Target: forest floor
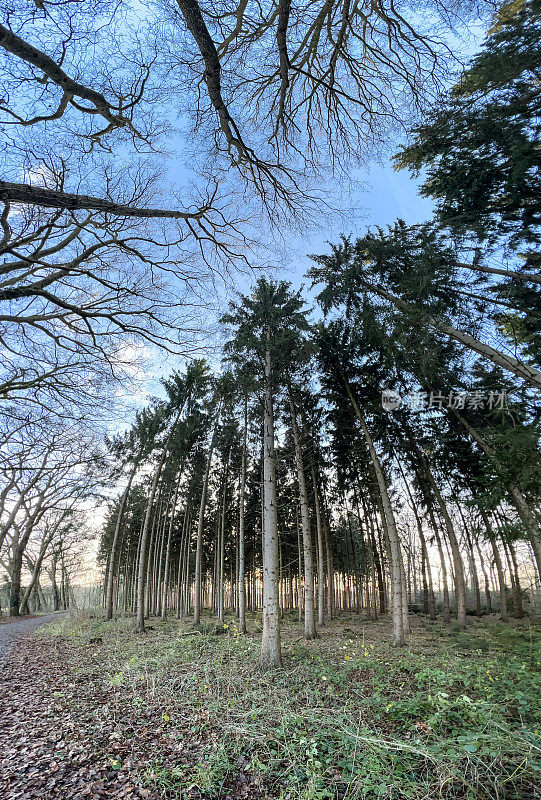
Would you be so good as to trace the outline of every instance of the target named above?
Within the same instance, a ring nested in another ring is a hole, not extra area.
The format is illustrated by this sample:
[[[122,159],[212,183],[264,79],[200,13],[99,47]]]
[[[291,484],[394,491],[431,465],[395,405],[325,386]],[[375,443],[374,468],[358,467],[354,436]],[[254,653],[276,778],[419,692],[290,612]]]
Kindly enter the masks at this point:
[[[319,640],[304,643],[296,615],[286,615],[283,631],[284,668],[270,673],[259,670],[260,616],[250,614],[248,636],[239,636],[233,616],[219,635],[209,619],[196,632],[189,623],[151,621],[145,634],[135,635],[133,618],[121,618],[107,625],[98,615],[80,614],[43,627],[13,647],[0,681],[0,796],[15,800],[65,800],[73,798],[263,798],[315,800],[327,798],[406,799],[453,798],[524,800],[541,797],[540,732],[541,681],[539,676],[541,632],[529,619],[503,625],[494,618],[469,618],[467,632],[413,615],[413,632],[407,648],[396,650],[390,644],[390,623],[345,614],[322,629]]]

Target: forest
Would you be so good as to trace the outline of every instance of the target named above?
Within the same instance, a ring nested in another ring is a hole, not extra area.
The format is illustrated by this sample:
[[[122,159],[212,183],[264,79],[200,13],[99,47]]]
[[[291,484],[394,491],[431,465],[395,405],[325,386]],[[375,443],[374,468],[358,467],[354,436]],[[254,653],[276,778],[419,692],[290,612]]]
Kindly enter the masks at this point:
[[[540,3],[355,0],[229,0],[207,5],[195,0],[36,0],[1,3],[0,40],[2,175],[0,182],[0,669],[0,794],[7,798],[183,798],[528,800],[541,797],[540,727],[541,501],[540,413],[541,363]],[[359,210],[358,178],[376,160],[408,182],[408,207],[372,195],[373,202],[402,212],[367,224]]]

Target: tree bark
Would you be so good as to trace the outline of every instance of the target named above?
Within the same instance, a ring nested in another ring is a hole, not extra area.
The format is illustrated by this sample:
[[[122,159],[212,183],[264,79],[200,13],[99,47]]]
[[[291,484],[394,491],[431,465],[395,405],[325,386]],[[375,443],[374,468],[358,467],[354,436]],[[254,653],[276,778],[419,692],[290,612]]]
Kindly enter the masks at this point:
[[[317,638],[315,622],[314,599],[314,585],[313,552],[310,518],[302,451],[301,439],[297,419],[297,410],[291,388],[288,386],[288,392],[294,442],[296,466],[300,505],[303,546],[305,592],[304,603],[304,635],[307,640]]]
[[[147,546],[153,507],[156,493],[161,474],[167,455],[171,439],[177,423],[183,410],[179,409],[165,443],[157,466],[155,472],[147,505],[140,542],[140,547],[137,584],[136,621],[136,630],[143,633],[145,626],[145,583],[147,560]]]
[[[447,535],[451,548],[452,558],[454,565],[454,573],[455,593],[457,605],[457,619],[459,627],[466,628],[466,594],[463,564],[458,543],[450,517],[447,508],[440,491],[432,474],[432,472],[425,459],[423,459],[426,476],[432,491],[440,509],[444,522]]]
[[[105,618],[109,622],[113,616],[113,600],[114,578],[114,570],[117,550],[127,501],[133,480],[140,462],[136,460],[130,473],[128,483],[122,496],[117,518],[109,559],[106,598],[106,614]]]
[[[327,615],[329,620],[332,620],[334,611],[335,597],[335,590],[334,567],[330,530],[325,507],[323,507],[323,523],[325,539],[326,558],[327,568]]]
[[[318,553],[318,622],[319,626],[324,626],[325,597],[324,550],[324,540],[320,496],[315,467],[312,467],[312,475],[316,520],[317,541]]]
[[[513,481],[509,481],[504,468],[493,449],[482,436],[456,409],[452,409],[454,415],[489,459],[500,476],[505,480],[507,488],[518,514],[526,529],[534,554],[539,578],[541,579],[541,528],[536,517],[519,488]]]
[[[272,385],[271,329],[267,329],[266,340],[264,388],[263,451],[263,573],[263,629],[261,649],[261,665],[265,668],[276,668],[282,665],[278,588],[279,568],[277,506],[275,464],[274,415]]]
[[[442,579],[443,609],[443,620],[445,624],[450,624],[450,602],[448,585],[447,564],[446,566],[445,556],[439,531],[433,508],[431,499],[427,497],[426,500],[427,504],[427,508],[436,540],[438,552],[440,560]]]
[[[44,536],[37,559],[34,566],[29,584],[24,593],[20,606],[20,614],[23,615],[28,612],[28,602],[33,590],[38,584],[39,577],[43,560],[47,552],[47,549],[59,527],[60,522],[67,516],[64,514],[59,522],[55,525],[53,529],[48,535]]]
[[[246,634],[246,621],[245,616],[246,600],[245,577],[245,507],[246,468],[247,446],[248,416],[248,402],[246,394],[244,400],[244,420],[243,439],[241,461],[241,472],[239,488],[239,539],[238,562],[238,606],[239,630],[241,634]]]
[[[478,508],[484,523],[491,546],[498,579],[500,598],[500,616],[502,621],[508,621],[507,598],[505,580],[505,575],[501,558],[495,539],[495,533],[491,524],[487,513],[480,505]]]
[[[19,542],[14,548],[14,552],[10,567],[11,567],[10,577],[9,616],[20,616],[20,608],[21,576],[24,548]]]
[[[487,605],[487,610],[489,614],[492,614],[492,601],[490,589],[490,585],[488,575],[484,563],[483,555],[480,548],[479,542],[477,538],[475,538],[475,543],[484,580],[485,594]]]
[[[429,619],[436,620],[435,602],[432,573],[431,568],[426,541],[423,530],[422,525],[413,496],[400,460],[397,461],[403,479],[410,502],[411,507],[415,518],[421,544],[422,556],[424,565],[423,574],[423,585],[426,581],[426,588],[427,610],[429,614]]]
[[[375,472],[384,513],[391,554],[391,570],[392,610],[394,641],[395,646],[403,646],[405,642],[405,621],[403,611],[403,599],[402,594],[404,590],[402,583],[400,545],[396,524],[389,496],[383,471],[370,434],[359,406],[352,392],[349,382],[346,381],[346,389],[365,438]]]
[[[200,625],[201,611],[202,565],[202,551],[205,513],[206,504],[210,472],[213,453],[220,415],[220,409],[218,409],[216,422],[214,428],[209,448],[203,481],[198,521],[196,548],[195,573],[194,586],[194,615],[193,619],[194,625]]]
[[[14,183],[0,180],[0,200],[28,205],[68,210],[91,210],[123,217],[146,218],[161,218],[194,220],[203,215],[207,209],[192,213],[171,210],[146,208],[126,205],[102,198],[80,194],[67,193],[53,190],[37,185]]]
[[[172,537],[174,525],[175,512],[181,480],[183,475],[183,471],[184,463],[182,463],[179,472],[172,503],[171,514],[166,546],[162,593],[161,606],[161,618],[165,621],[167,617],[167,598],[169,585],[171,554]]]

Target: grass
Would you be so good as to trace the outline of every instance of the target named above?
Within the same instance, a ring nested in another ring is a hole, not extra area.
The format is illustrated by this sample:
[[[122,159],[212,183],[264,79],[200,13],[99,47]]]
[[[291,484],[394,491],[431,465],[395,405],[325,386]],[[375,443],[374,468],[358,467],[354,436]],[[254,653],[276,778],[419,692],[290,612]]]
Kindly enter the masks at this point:
[[[402,798],[410,800],[445,798],[521,800],[538,797],[540,729],[539,631],[528,621],[506,626],[492,619],[469,621],[467,632],[416,617],[408,647],[399,651],[390,646],[388,620],[373,622],[345,614],[322,629],[320,639],[305,644],[294,614],[284,620],[284,669],[263,673],[258,665],[260,619],[255,614],[248,619],[249,635],[240,637],[233,618],[226,619],[225,635],[216,635],[211,619],[196,630],[188,623],[150,621],[151,629],[137,637],[132,619],[122,618],[108,624],[88,614],[50,625],[47,633],[67,637],[76,647],[78,670],[85,672],[86,653],[99,662],[103,681],[130,698],[135,712],[149,702],[161,710],[160,724],[197,751],[197,758],[171,766],[160,762],[159,754],[140,780],[163,790],[165,796],[216,797],[255,796],[285,800],[316,800],[327,798]]]

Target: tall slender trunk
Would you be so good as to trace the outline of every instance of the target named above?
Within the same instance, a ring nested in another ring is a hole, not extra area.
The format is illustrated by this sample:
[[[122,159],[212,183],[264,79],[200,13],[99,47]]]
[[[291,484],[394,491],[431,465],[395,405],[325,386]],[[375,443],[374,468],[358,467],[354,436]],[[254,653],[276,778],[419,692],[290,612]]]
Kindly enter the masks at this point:
[[[20,614],[24,615],[24,614],[28,613],[28,601],[34,589],[38,584],[41,567],[49,545],[51,542],[62,520],[65,519],[66,514],[63,514],[58,522],[49,533],[45,535],[42,541],[38,555],[33,568],[31,579],[24,593],[20,606]]]
[[[181,529],[179,552],[178,562],[176,570],[176,618],[180,619],[183,612],[183,607],[182,603],[183,595],[185,560],[187,556],[186,549],[188,529],[189,503],[188,501],[184,514]]]
[[[58,551],[54,550],[52,555],[51,562],[50,578],[53,602],[53,610],[58,612],[60,605],[60,599],[57,581],[56,580],[56,574],[58,559]]]
[[[172,536],[174,527],[175,513],[179,490],[183,474],[183,462],[180,467],[171,508],[171,514],[166,546],[162,593],[161,606],[161,616],[162,620],[166,620],[167,616],[167,600],[169,587],[170,571],[171,556]]]
[[[20,616],[20,606],[21,600],[20,596],[21,588],[21,577],[24,549],[21,543],[17,543],[14,547],[13,555],[10,566],[10,579],[9,612],[10,616]]]
[[[408,612],[408,598],[407,581],[402,548],[399,549],[402,584],[402,611],[404,632],[407,634],[411,633]]]
[[[465,533],[468,549],[473,586],[476,602],[476,614],[478,617],[482,616],[481,596],[480,587],[475,559],[473,544],[469,531],[465,527]]]
[[[475,538],[475,543],[484,580],[485,594],[487,605],[487,610],[490,615],[492,612],[492,602],[490,589],[490,585],[488,575],[484,564],[484,560],[483,555],[480,548],[479,542],[477,538]]]
[[[229,463],[230,451],[228,451],[224,468],[222,498],[222,502],[218,530],[218,604],[217,608],[218,612],[218,622],[221,626],[224,621],[224,578],[225,556],[225,528],[226,514],[227,492],[227,485],[229,469]]]
[[[453,413],[460,423],[469,433],[479,447],[490,460],[498,474],[505,480],[508,491],[519,516],[527,532],[529,540],[532,546],[536,562],[539,580],[541,577],[541,529],[537,518],[517,485],[506,476],[506,471],[493,448],[489,445],[483,437],[457,410],[453,409]]]
[[[239,487],[239,526],[238,549],[238,574],[237,579],[239,630],[241,634],[246,633],[246,621],[245,617],[246,603],[245,570],[245,507],[246,468],[247,446],[248,418],[248,402],[247,395],[244,396],[244,418],[243,439],[241,459],[241,471]]]
[[[318,625],[324,626],[325,598],[324,552],[324,538],[319,489],[315,467],[312,467],[312,475],[316,520],[317,541],[318,555]]]
[[[261,665],[267,668],[274,668],[282,665],[278,586],[279,574],[278,529],[275,464],[274,419],[272,380],[271,333],[267,328],[266,337],[264,388],[263,451],[263,516],[262,520],[263,546],[263,628],[261,648]]]
[[[520,581],[516,557],[516,553],[512,543],[508,542],[505,546],[507,547],[510,572],[513,578],[512,582],[513,588],[514,607],[513,616],[516,618],[521,619],[525,616],[522,598],[522,590],[520,585]]]
[[[498,578],[500,597],[500,616],[503,622],[508,620],[507,597],[505,581],[505,575],[501,558],[495,539],[495,533],[486,511],[479,505],[479,511],[483,520],[491,546],[492,550]]]
[[[351,550],[351,569],[353,576],[353,580],[354,586],[358,586],[361,581],[359,562],[357,555],[351,521],[351,516],[354,516],[354,511],[349,511],[345,493],[343,496],[349,535],[349,542]],[[358,607],[356,611],[359,611]]]
[[[298,566],[298,581],[297,585],[298,605],[298,614],[299,622],[302,622],[303,609],[302,596],[303,598],[302,585],[302,576],[303,572],[302,557],[302,546],[298,507],[295,503],[296,528],[297,534]]]
[[[361,501],[363,508],[364,517],[367,523],[367,532],[370,542],[370,549],[372,554],[377,580],[377,590],[379,598],[379,613],[383,614],[387,611],[386,598],[386,589],[383,568],[377,544],[374,527],[369,507],[362,493],[361,494]],[[375,615],[377,618],[377,609]]]
[[[425,472],[431,488],[440,509],[443,518],[448,539],[451,548],[452,558],[454,565],[454,573],[455,593],[457,605],[457,620],[460,627],[466,627],[466,594],[463,564],[459,546],[447,508],[440,491],[429,467],[425,461]]]
[[[330,527],[329,524],[325,498],[322,493],[322,518],[325,541],[326,560],[327,568],[327,615],[330,621],[333,616],[335,600],[335,589],[334,566]]]
[[[183,584],[183,596],[182,600],[183,604],[183,613],[186,617],[189,616],[190,610],[190,563],[191,541],[192,515],[191,507],[187,512],[186,533],[185,556],[185,562]]]
[[[149,496],[141,535],[140,546],[139,561],[138,566],[136,616],[136,628],[138,632],[144,631],[145,625],[145,583],[147,560],[147,545],[154,502],[155,497],[162,470],[167,456],[170,442],[178,421],[182,412],[181,408],[177,413],[163,448],[153,479]]]
[[[450,624],[450,602],[448,585],[447,564],[446,566],[445,555],[437,522],[435,516],[431,498],[427,496],[425,500],[435,538],[439,555],[441,568],[442,589],[443,601],[443,620],[445,624]]]
[[[304,571],[305,594],[304,601],[304,635],[307,640],[318,638],[315,625],[313,551],[309,508],[302,452],[301,438],[297,420],[297,410],[291,388],[288,386],[288,392],[295,452],[295,456],[299,497],[302,535],[303,541]]]
[[[163,525],[163,517],[162,513],[164,488],[163,483],[158,492],[157,512],[153,515],[148,550],[146,576],[146,613],[148,617],[153,614],[155,607],[154,601],[155,596],[157,557],[162,537]]]
[[[106,621],[110,621],[113,616],[113,596],[116,555],[120,537],[125,510],[132,483],[139,465],[139,458],[134,463],[128,479],[128,482],[122,497],[117,517],[109,558],[107,583],[105,605],[106,613],[105,617]]]
[[[217,416],[209,448],[202,487],[198,521],[196,548],[195,573],[194,584],[194,615],[193,619],[194,625],[200,625],[201,611],[202,567],[202,552],[205,512],[210,472],[213,453],[220,415],[220,409],[218,409]]]
[[[403,611],[403,599],[402,595],[404,590],[402,579],[401,566],[400,541],[383,471],[370,434],[359,406],[353,394],[349,384],[346,380],[346,389],[365,438],[376,477],[384,513],[391,555],[391,574],[392,610],[394,641],[395,645],[402,647],[405,643],[405,621]]]
[[[431,620],[436,620],[435,602],[432,573],[426,540],[424,534],[421,520],[405,473],[400,460],[396,460],[398,464],[410,502],[411,507],[415,518],[421,544],[422,556],[424,566],[423,573],[423,585],[426,581],[426,588],[427,610]]]
[[[472,584],[476,602],[476,615],[481,617],[482,613],[480,589],[472,540],[469,531],[468,523],[465,517],[459,502],[455,502],[456,507],[462,523],[465,538],[467,546],[468,557],[470,565]]]
[[[508,619],[507,598],[505,580],[505,575],[501,558],[497,545],[494,538],[490,538],[491,545],[499,583],[500,591],[500,614],[502,621],[507,621]]]

